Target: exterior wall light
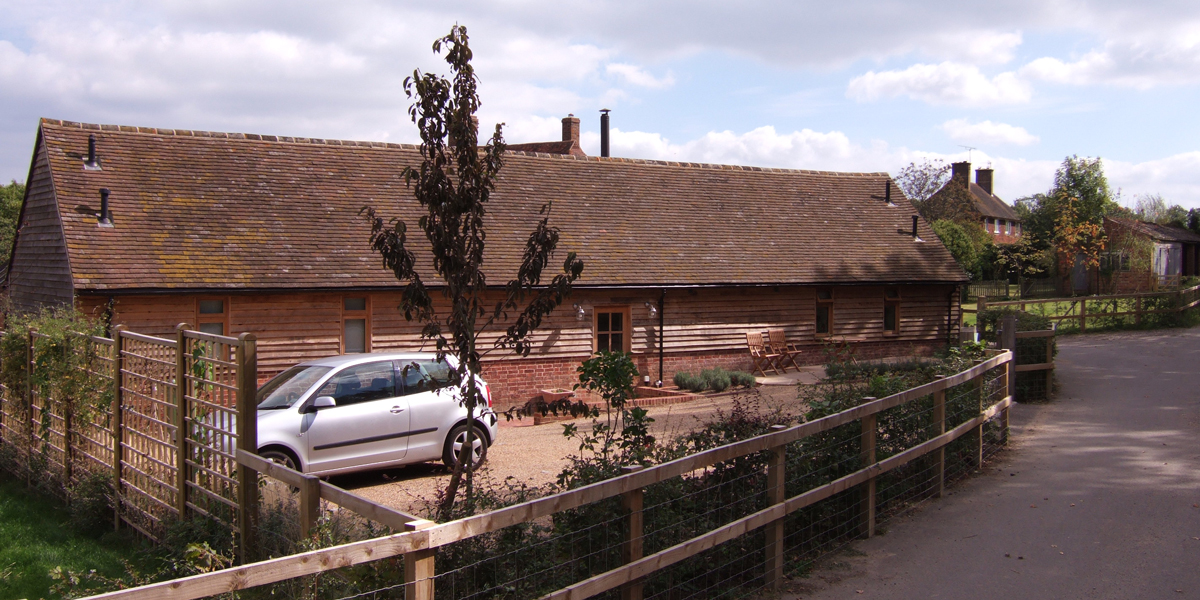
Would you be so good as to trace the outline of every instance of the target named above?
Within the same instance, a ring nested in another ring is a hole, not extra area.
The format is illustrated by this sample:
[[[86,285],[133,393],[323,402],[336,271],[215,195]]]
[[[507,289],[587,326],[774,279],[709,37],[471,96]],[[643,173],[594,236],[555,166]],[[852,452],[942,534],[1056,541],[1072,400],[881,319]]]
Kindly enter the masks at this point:
[[[581,321],[585,319],[586,314],[585,309],[579,304],[577,303],[572,305],[576,312],[576,316],[577,320]]]
[[[649,316],[652,318],[656,316],[658,311],[657,307],[651,301],[647,301],[644,305],[648,308]]]

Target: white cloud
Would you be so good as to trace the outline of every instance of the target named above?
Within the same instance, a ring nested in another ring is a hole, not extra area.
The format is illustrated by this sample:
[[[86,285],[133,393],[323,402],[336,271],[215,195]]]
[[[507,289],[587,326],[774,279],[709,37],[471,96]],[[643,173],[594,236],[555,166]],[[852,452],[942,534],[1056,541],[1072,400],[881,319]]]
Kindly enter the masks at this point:
[[[1021,76],[1054,83],[1074,85],[1112,85],[1145,90],[1158,86],[1200,82],[1200,39],[1171,39],[1152,41],[1109,41],[1102,50],[1093,50],[1073,60],[1064,60],[1053,57],[1043,57],[1032,61],[1020,69]]]
[[[673,75],[669,71],[663,78],[657,78],[636,65],[620,63],[611,63],[606,66],[606,72],[611,75],[616,75],[633,85],[655,89],[661,89],[671,87],[675,82]]]
[[[1187,208],[1200,208],[1200,151],[1181,153],[1163,158],[1136,163],[1109,159],[1104,159],[1105,172],[1111,187],[1121,189],[1124,196],[1131,197],[1138,194],[1153,193],[1161,194],[1168,204],[1179,204]]]
[[[927,55],[978,65],[989,64],[1006,64],[1014,58],[1015,51],[1023,42],[1022,32],[1007,32],[981,28],[964,31],[958,30],[951,30],[933,34],[921,42],[919,47]]]
[[[1039,137],[1031,134],[1024,128],[1003,123],[994,123],[989,120],[971,124],[966,118],[947,120],[940,126],[952,140],[971,144],[986,145],[1014,145],[1025,146],[1039,142]]]
[[[876,72],[872,71],[851,80],[847,87],[846,96],[862,103],[903,96],[937,105],[982,106],[1027,103],[1033,94],[1030,86],[1011,72],[1000,73],[990,79],[975,66],[949,62],[937,64],[916,64],[905,69]]]

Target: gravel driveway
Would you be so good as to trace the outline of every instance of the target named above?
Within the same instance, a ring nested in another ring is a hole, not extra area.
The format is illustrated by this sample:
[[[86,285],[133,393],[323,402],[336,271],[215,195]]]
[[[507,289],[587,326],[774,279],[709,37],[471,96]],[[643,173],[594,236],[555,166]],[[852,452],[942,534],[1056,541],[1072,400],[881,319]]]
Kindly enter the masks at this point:
[[[522,422],[502,422],[496,443],[490,447],[483,474],[498,481],[511,477],[531,485],[541,485],[555,481],[558,474],[568,463],[567,457],[579,452],[578,443],[563,436],[563,421],[534,426],[526,425],[532,421],[527,419]],[[439,463],[425,463],[386,470],[331,477],[331,483],[374,501],[409,513],[420,514],[424,500],[431,500],[449,478],[449,472]],[[794,385],[763,385],[753,390],[677,404],[648,408],[649,416],[655,419],[650,431],[660,439],[668,439],[688,432],[712,418],[721,410],[729,411],[736,400],[748,403],[762,410],[781,410],[790,415],[799,414],[801,408]],[[589,426],[590,420],[578,419],[572,422],[582,429]]]

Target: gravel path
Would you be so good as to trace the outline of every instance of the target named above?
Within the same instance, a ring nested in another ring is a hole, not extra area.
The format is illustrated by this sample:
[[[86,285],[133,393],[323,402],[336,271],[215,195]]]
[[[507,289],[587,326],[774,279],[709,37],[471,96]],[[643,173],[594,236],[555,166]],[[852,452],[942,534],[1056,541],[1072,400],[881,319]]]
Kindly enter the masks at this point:
[[[1008,600],[1014,598],[1118,599],[1135,598],[1200,598],[1200,452],[1196,444],[1200,429],[1200,328],[1060,337],[1056,376],[1062,389],[1054,402],[1043,406],[1019,405],[1012,411],[1012,450],[980,475],[956,486],[951,495],[889,525],[887,534],[855,544],[852,552],[829,559],[807,579],[797,580],[785,599],[864,598],[960,598]]]
[[[510,477],[534,486],[554,482],[558,474],[568,463],[567,457],[579,452],[578,443],[563,436],[563,421],[534,426],[525,425],[529,420],[522,422],[502,422],[496,443],[489,448],[488,459],[481,473],[497,481]],[[425,501],[435,498],[437,491],[449,479],[449,472],[439,463],[424,463],[399,468],[332,477],[331,483],[376,502],[418,515]],[[786,385],[762,385],[752,391],[701,399],[691,402],[648,408],[649,416],[655,419],[650,431],[659,439],[667,439],[687,433],[722,411],[729,411],[737,400],[765,411],[780,410],[790,415],[798,415],[801,410],[795,387]],[[590,420],[578,419],[573,422],[581,429],[589,427]]]

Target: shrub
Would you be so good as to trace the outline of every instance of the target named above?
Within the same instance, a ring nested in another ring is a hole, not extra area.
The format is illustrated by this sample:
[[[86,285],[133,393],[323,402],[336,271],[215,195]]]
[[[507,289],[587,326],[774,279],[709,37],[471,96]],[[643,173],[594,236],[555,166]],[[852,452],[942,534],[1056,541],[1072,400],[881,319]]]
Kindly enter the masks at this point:
[[[113,505],[113,491],[112,479],[108,474],[90,473],[78,480],[68,491],[69,501],[70,526],[77,532],[95,536],[112,529],[114,520]]]
[[[692,374],[687,372],[677,372],[673,378],[673,383],[681,389],[686,389],[691,390],[698,385],[702,385],[702,381],[699,380],[699,378]]]
[[[721,392],[727,389],[731,384],[731,379],[729,373],[719,367],[717,368],[702,370],[700,376],[707,388],[715,392]]]
[[[742,371],[734,371],[729,373],[731,384],[735,386],[747,388],[753,387],[756,383],[756,379],[752,374]]]

